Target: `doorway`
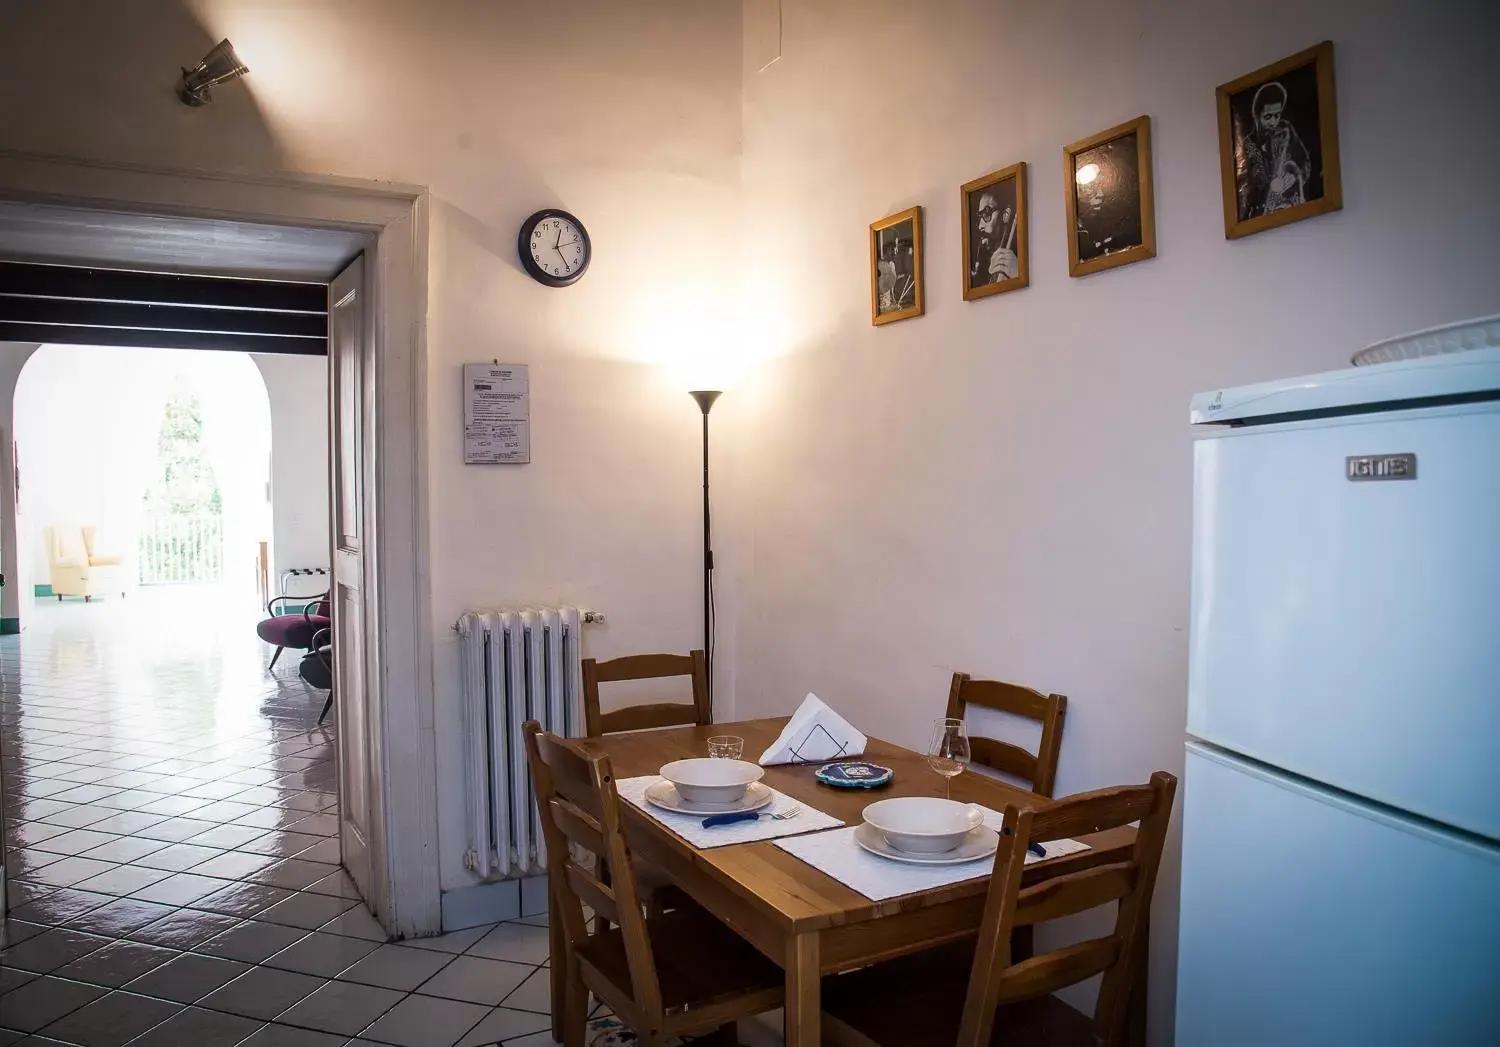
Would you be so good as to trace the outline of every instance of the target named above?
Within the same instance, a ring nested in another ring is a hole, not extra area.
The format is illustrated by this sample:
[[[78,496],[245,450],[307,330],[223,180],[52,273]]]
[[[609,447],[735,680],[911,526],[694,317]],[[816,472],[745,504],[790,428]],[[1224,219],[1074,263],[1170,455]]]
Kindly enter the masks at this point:
[[[114,600],[132,592],[155,607],[176,600],[244,620],[268,602],[267,579],[261,578],[262,547],[270,575],[280,563],[280,542],[320,550],[311,563],[326,566],[327,530],[326,437],[305,448],[316,474],[306,478],[307,462],[273,473],[273,423],[278,444],[326,434],[326,365],[318,358],[294,358],[302,382],[323,389],[317,417],[300,417],[279,384],[276,420],[259,361],[248,353],[44,344],[31,353],[20,373],[14,396],[16,461],[24,466],[16,483],[17,584],[38,601],[22,612],[23,625],[41,620],[54,600]],[[96,570],[85,570],[88,555],[104,563]],[[90,549],[76,548],[86,534]]]
[[[387,933],[402,936],[436,933],[439,926],[435,847],[435,783],[431,731],[431,635],[426,624],[421,485],[425,471],[418,422],[425,308],[425,196],[421,190],[383,185],[311,183],[294,179],[247,182],[190,174],[93,167],[87,163],[0,155],[0,196],[39,210],[109,206],[110,213],[135,219],[214,226],[270,223],[278,230],[336,230],[366,237],[371,293],[355,294],[367,352],[355,376],[368,384],[357,400],[368,405],[354,431],[362,463],[361,527],[355,532],[364,561],[359,589],[366,626],[359,631],[361,680],[371,699],[359,741],[368,756],[366,836],[372,865],[367,895]]]

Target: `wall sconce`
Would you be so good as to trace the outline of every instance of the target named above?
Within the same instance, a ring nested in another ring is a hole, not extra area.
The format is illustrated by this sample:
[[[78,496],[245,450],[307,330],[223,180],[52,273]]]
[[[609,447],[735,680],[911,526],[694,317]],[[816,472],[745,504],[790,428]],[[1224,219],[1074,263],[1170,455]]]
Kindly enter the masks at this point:
[[[212,101],[211,88],[242,76],[249,72],[248,68],[239,58],[229,40],[225,39],[219,42],[193,70],[182,69],[182,77],[177,89],[179,99],[186,105],[198,107]]]

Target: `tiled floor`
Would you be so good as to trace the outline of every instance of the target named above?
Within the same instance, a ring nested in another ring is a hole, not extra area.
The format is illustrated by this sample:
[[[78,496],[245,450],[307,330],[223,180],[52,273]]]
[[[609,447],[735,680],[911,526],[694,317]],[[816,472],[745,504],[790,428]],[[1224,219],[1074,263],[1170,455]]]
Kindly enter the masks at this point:
[[[546,918],[465,930],[437,938],[390,945],[339,869],[332,725],[316,726],[323,695],[309,692],[295,675],[295,651],[268,674],[268,649],[253,636],[253,617],[222,612],[202,594],[143,590],[126,601],[37,605],[23,637],[0,637],[0,746],[6,798],[4,843],[11,905],[0,963],[0,1047],[68,1044],[82,1047],[331,1047],[380,1043],[402,1047],[535,1047],[550,1043]]]

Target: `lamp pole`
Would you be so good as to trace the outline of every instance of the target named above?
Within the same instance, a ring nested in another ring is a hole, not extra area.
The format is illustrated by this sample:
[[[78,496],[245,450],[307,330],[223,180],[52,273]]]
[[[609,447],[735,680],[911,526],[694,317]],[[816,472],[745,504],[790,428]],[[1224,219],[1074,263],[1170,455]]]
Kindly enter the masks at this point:
[[[709,474],[709,412],[723,391],[717,390],[694,390],[689,393],[700,407],[702,414],[703,478],[703,629],[708,691],[712,710],[713,677],[712,672],[713,640],[712,603],[712,588],[711,577],[714,566],[711,537]]]

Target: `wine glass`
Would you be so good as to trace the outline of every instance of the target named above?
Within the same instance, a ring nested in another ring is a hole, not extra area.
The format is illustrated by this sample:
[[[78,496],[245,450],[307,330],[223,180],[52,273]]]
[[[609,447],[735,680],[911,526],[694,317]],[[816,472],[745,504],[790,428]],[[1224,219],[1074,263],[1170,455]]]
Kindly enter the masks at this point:
[[[932,734],[927,754],[928,765],[945,780],[945,797],[951,798],[951,787],[952,779],[963,772],[971,757],[969,739],[964,720],[955,718],[940,718],[934,721]]]

